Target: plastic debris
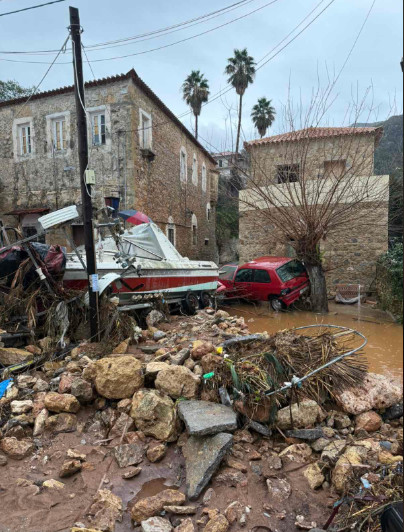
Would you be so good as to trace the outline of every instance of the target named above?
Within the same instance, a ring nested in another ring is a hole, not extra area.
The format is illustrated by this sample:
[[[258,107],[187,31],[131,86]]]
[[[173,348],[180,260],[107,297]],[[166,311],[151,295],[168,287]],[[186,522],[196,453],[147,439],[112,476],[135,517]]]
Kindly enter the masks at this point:
[[[12,379],[7,379],[9,380],[2,381],[0,384],[0,399],[4,396],[8,388],[13,381]]]

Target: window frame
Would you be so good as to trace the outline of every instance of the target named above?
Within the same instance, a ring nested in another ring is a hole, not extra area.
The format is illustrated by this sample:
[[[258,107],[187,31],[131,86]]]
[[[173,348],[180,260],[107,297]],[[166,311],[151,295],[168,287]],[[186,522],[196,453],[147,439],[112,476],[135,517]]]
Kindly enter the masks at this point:
[[[56,118],[52,120],[52,147],[54,151],[59,153],[67,151],[67,144],[66,121],[65,117],[59,117],[61,118]],[[59,125],[59,131],[57,130]]]
[[[198,222],[197,218],[195,214],[192,215],[191,234],[191,242],[194,247],[196,247],[198,244]]]
[[[209,201],[206,208],[206,212],[207,222],[210,223],[211,223],[212,219],[212,209],[211,204]]]
[[[254,278],[254,270],[250,268],[243,268],[238,270],[234,278],[234,282],[237,283],[252,283]],[[243,272],[250,272],[251,276],[251,279],[249,280],[238,280],[238,276]]]
[[[92,135],[92,145],[95,147],[101,147],[106,145],[106,117],[105,113],[101,112],[97,113],[93,113],[90,115]],[[96,139],[97,135],[100,141],[96,142]],[[95,132],[96,126],[98,129],[98,133]],[[96,119],[98,123],[95,124]],[[103,118],[103,123],[101,122]]]
[[[89,139],[91,139],[91,143],[89,140],[90,147],[100,149],[104,149],[111,150],[112,141],[110,131],[111,133],[111,114],[109,105],[104,105],[96,107],[87,108],[88,116],[87,124],[88,132]],[[94,116],[99,116],[104,114],[105,126],[105,143],[99,144],[94,144],[93,119]]]
[[[198,159],[196,153],[193,154],[192,173],[192,181],[195,186],[198,186]]]
[[[291,163],[287,164],[277,165],[276,169],[276,173],[277,183],[279,184],[296,183],[300,181],[301,175],[301,169],[299,163]],[[291,176],[295,176],[292,180]]]
[[[49,149],[48,150],[48,157],[51,158],[55,156],[64,156],[71,152],[70,142],[71,140],[71,128],[70,111],[51,114],[46,116],[47,126],[47,140]],[[56,126],[57,123],[64,123],[64,127],[59,132],[61,143],[61,149],[57,149],[55,144],[57,135]],[[64,128],[64,134],[62,133]]]
[[[259,284],[270,284],[272,283],[272,279],[270,274],[268,270],[262,269],[254,269],[253,282]],[[260,281],[256,280],[257,274],[259,272],[263,272],[266,274],[267,274],[269,280],[267,281]]]
[[[202,188],[203,192],[207,192],[207,167],[205,163],[203,163],[202,166],[201,176],[201,180]]]
[[[182,146],[180,150],[180,181],[184,183],[188,182],[188,170],[187,165],[188,167],[187,153],[186,148]]]
[[[166,234],[167,238],[174,247],[176,247],[176,226],[173,218],[170,215],[166,228]],[[170,231],[174,232],[173,233],[173,243],[170,239]]]
[[[18,126],[19,138],[19,154],[21,157],[30,156],[32,152],[31,129],[30,123],[25,123],[27,124],[22,124]],[[27,133],[24,135],[24,131]]]
[[[31,158],[35,156],[35,131],[33,121],[33,117],[22,117],[24,118],[15,119],[12,126],[13,148],[14,159],[17,161],[22,161]],[[28,149],[27,153],[22,153],[22,133],[25,127],[29,129],[28,144]]]
[[[142,109],[139,109],[139,144],[141,149],[146,150],[152,150],[153,146],[153,124],[152,115]],[[145,129],[145,120],[148,124],[147,129]],[[147,131],[147,141],[145,138]]]

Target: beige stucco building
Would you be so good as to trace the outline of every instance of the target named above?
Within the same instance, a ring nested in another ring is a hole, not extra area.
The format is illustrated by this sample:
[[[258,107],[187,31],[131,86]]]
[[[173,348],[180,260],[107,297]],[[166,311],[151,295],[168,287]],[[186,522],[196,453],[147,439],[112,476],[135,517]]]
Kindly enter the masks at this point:
[[[303,130],[249,142],[244,145],[251,155],[251,178],[246,190],[240,193],[240,261],[245,262],[264,255],[293,256],[296,248],[296,234],[307,232],[306,225],[313,221],[313,233],[323,224],[321,230],[325,236],[318,245],[327,274],[329,291],[333,292],[336,284],[360,284],[369,290],[375,278],[377,258],[388,249],[389,176],[374,176],[374,151],[383,134],[383,128],[310,128]],[[274,216],[281,211],[285,214],[292,213],[290,224],[286,215],[279,215],[278,219],[284,220],[284,228],[274,222]]]
[[[104,207],[108,197],[118,199],[121,210],[134,208],[145,213],[164,230],[182,254],[194,259],[214,260],[216,256],[216,218],[215,213],[218,191],[218,176],[216,162],[192,134],[132,69],[126,74],[87,83],[85,87],[90,151],[89,156],[89,168],[95,171],[94,203],[97,208]],[[38,217],[45,213],[76,203],[81,203],[77,141],[75,100],[73,87],[66,87],[34,95],[27,103],[25,98],[0,103],[0,218],[9,224],[22,226],[25,236],[36,230]],[[78,244],[82,238],[82,226],[78,225],[74,227],[74,237]]]

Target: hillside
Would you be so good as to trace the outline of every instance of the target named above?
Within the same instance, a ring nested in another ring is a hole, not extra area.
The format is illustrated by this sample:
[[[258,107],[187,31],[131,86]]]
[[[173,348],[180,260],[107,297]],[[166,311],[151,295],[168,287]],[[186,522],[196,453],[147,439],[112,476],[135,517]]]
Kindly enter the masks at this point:
[[[375,173],[379,175],[390,174],[402,175],[403,163],[403,138],[404,134],[403,121],[403,115],[390,117],[387,121],[369,124],[358,124],[358,126],[379,127],[384,127],[384,134],[379,146],[376,150],[375,157]]]

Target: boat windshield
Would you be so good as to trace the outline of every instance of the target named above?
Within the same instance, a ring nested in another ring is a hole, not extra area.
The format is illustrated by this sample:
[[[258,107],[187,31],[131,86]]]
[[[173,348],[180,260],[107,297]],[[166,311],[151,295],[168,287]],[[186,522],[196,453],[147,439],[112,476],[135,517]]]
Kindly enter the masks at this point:
[[[279,277],[282,282],[286,282],[303,275],[306,273],[306,269],[302,263],[296,260],[292,260],[282,266],[276,270]]]

